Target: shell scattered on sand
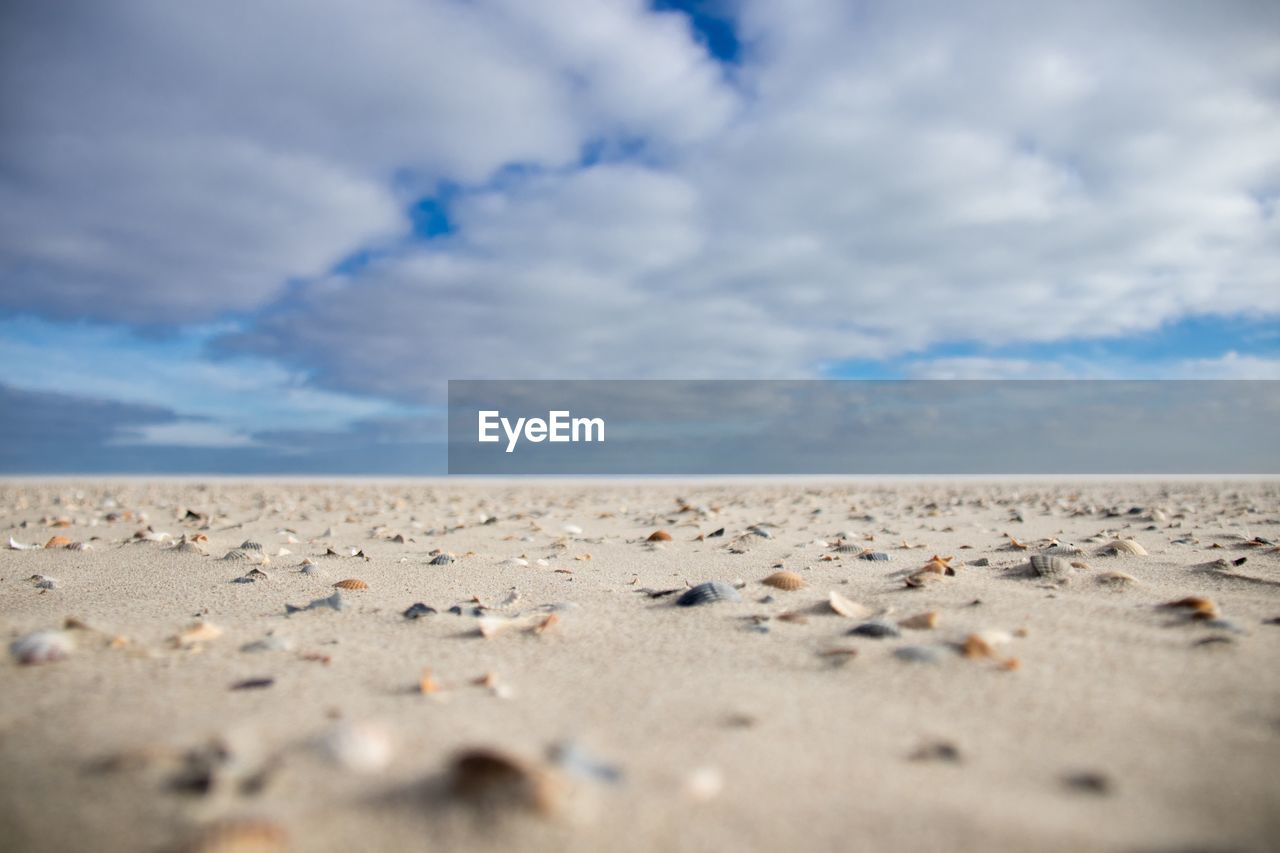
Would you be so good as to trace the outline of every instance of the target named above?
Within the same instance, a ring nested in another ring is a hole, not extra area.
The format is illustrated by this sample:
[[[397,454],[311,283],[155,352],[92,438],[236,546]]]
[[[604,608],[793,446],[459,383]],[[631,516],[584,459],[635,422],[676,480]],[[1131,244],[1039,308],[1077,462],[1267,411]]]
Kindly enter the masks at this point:
[[[869,617],[873,612],[871,608],[849,599],[838,592],[833,591],[828,594],[827,604],[831,611],[846,618],[861,619]]]
[[[432,615],[437,613],[436,609],[420,602],[413,604],[401,614],[407,619],[414,620],[428,615]]]
[[[1220,614],[1217,604],[1211,599],[1201,596],[1189,596],[1180,599],[1167,602],[1161,606],[1169,609],[1182,610],[1197,619],[1214,619]]]
[[[738,590],[730,584],[719,581],[709,581],[695,586],[687,590],[676,600],[676,604],[683,607],[695,606],[724,601],[731,602],[738,602],[742,600]]]
[[[1105,571],[1096,576],[1096,583],[1107,586],[1114,588],[1122,588],[1134,585],[1138,582],[1133,576],[1121,571]]]
[[[1032,571],[1036,576],[1050,580],[1063,580],[1071,574],[1072,569],[1070,562],[1058,556],[1038,555],[1032,555],[1029,559],[1029,564]]]
[[[486,810],[514,809],[527,811],[546,816],[554,815],[561,810],[565,792],[556,775],[548,769],[492,748],[475,748],[460,752],[451,759],[448,775],[448,790],[454,799],[469,806]]]
[[[873,551],[867,551],[859,554],[859,559],[871,561],[890,561],[893,559],[891,555],[885,552]]]
[[[672,541],[672,537],[671,534],[664,530],[656,530],[647,537],[646,541],[651,542],[668,541]]]
[[[847,554],[861,554],[864,550],[863,546],[853,543],[839,543],[833,550],[838,553]]]
[[[881,620],[870,620],[850,629],[847,633],[852,635],[880,639],[900,636],[900,632],[897,626],[887,621]]]
[[[197,621],[172,638],[178,648],[188,648],[212,641],[222,636],[223,631],[219,626],[207,621]]]
[[[67,548],[73,544],[71,539],[65,536],[57,535],[50,538],[43,547],[47,550],[61,548]]]
[[[363,580],[355,578],[347,578],[339,581],[333,584],[334,588],[348,590],[367,590],[369,585]]]
[[[454,558],[447,554],[439,554],[429,561],[429,565],[448,565],[454,562]]]
[[[939,614],[935,611],[926,611],[898,621],[898,626],[912,630],[930,630],[936,628],[939,622]]]
[[[52,630],[32,633],[19,638],[10,645],[10,653],[19,664],[31,665],[55,662],[66,659],[74,650],[75,644],[71,635],[67,631]]]
[[[1148,552],[1143,546],[1134,540],[1130,539],[1116,539],[1109,542],[1097,551],[1101,555],[1120,555],[1147,556]]]
[[[766,585],[782,590],[792,591],[800,589],[806,586],[806,582],[802,576],[794,572],[788,571],[778,571],[768,576],[760,582]]]

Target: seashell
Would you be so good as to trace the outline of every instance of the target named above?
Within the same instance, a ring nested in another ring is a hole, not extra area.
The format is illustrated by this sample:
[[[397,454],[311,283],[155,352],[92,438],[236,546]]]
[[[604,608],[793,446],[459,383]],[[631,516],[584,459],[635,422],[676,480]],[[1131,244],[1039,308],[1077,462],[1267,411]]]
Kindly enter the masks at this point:
[[[942,654],[936,647],[924,646],[905,646],[895,649],[893,653],[896,658],[906,662],[915,663],[938,664],[942,659]]]
[[[565,524],[562,528],[562,532],[568,535],[573,536],[581,535],[584,531],[580,526],[572,524]]]
[[[1060,544],[1056,544],[1042,550],[1042,554],[1052,556],[1076,556],[1084,554],[1084,550],[1074,545]]]
[[[879,639],[900,636],[900,632],[896,626],[889,622],[882,620],[870,620],[851,629],[846,633],[853,635]]]
[[[355,578],[348,578],[334,583],[333,586],[338,589],[353,590],[363,590],[368,589],[368,584],[362,580]]]
[[[975,633],[967,636],[961,647],[961,652],[964,657],[973,659],[997,657],[995,647],[999,641],[999,637]]]
[[[861,554],[865,549],[861,546],[857,544],[849,542],[838,544],[833,550],[838,553],[849,554]]]
[[[676,605],[684,607],[700,605],[723,601],[738,602],[742,600],[737,590],[730,584],[718,581],[710,581],[695,586],[687,590],[676,600]]]
[[[472,807],[486,809],[513,808],[531,811],[546,816],[560,811],[565,791],[558,778],[547,770],[490,748],[467,749],[455,755],[450,764],[449,779],[449,792],[455,799]]]
[[[967,561],[966,565],[974,567],[988,567],[991,561],[987,558],[979,558],[972,561]]]
[[[10,535],[8,545],[9,549],[14,550],[37,550],[41,548],[41,546],[34,544],[26,544],[18,542]]]
[[[232,549],[221,559],[229,561],[235,561],[239,560],[264,565],[270,564],[269,558],[260,550]]]
[[[365,723],[342,722],[331,728],[319,737],[316,744],[323,755],[335,764],[346,770],[363,773],[377,772],[385,768],[390,762],[393,752],[392,740],[387,732],[380,727]]]
[[[25,665],[49,663],[66,659],[74,649],[74,641],[71,635],[63,631],[51,630],[37,632],[26,635],[13,642],[10,647],[10,652],[18,663]]]
[[[70,546],[73,542],[66,536],[57,535],[49,539],[43,547],[46,549],[65,548]]]
[[[930,584],[941,582],[946,578],[946,575],[932,570],[922,569],[906,577],[905,582],[906,586],[914,588],[920,588]]]
[[[1181,609],[1189,611],[1192,618],[1199,619],[1209,619],[1216,618],[1219,613],[1216,603],[1207,597],[1192,596],[1164,603],[1161,607],[1176,609]]]
[[[37,589],[50,590],[56,589],[59,583],[56,579],[40,574],[36,574],[28,578]]]
[[[263,551],[263,546],[259,543],[250,540],[246,540],[238,547],[242,550],[249,551]]]
[[[173,638],[174,644],[180,648],[188,648],[216,639],[222,635],[222,629],[210,622],[200,621],[193,624]]]
[[[73,542],[66,546],[68,550],[79,551],[87,551],[92,549],[92,545],[87,542]]]
[[[186,853],[269,853],[286,850],[289,845],[289,836],[285,829],[277,824],[262,819],[246,818],[219,821],[201,830],[194,838],[181,848]]]
[[[1137,582],[1134,577],[1126,573],[1118,571],[1110,571],[1099,574],[1096,578],[1097,583],[1115,588],[1123,588],[1134,584]]]
[[[1071,572],[1071,566],[1069,562],[1061,557],[1041,555],[1031,555],[1029,564],[1032,571],[1036,576],[1052,580],[1061,580],[1067,578]]]
[[[800,589],[806,586],[806,582],[799,574],[789,571],[780,571],[772,574],[761,581],[762,584],[779,589],[784,590],[791,591]]]
[[[454,562],[454,558],[447,554],[439,554],[429,561],[429,565],[447,565]]]
[[[403,616],[407,619],[412,620],[437,613],[436,609],[426,605],[423,603],[419,602],[413,604],[403,612]]]
[[[903,619],[898,622],[899,627],[915,630],[929,630],[933,629],[937,626],[939,619],[939,614],[935,611],[928,611]]]
[[[520,557],[513,557],[503,562],[504,565],[508,565],[520,567],[528,567],[530,564],[528,560]]]
[[[672,536],[664,530],[657,530],[647,537],[646,541],[650,542],[667,541],[672,541]]]
[[[828,597],[828,605],[833,612],[844,617],[858,619],[864,619],[870,616],[873,611],[869,608],[859,603],[852,601],[839,593],[832,590]]]
[[[181,553],[195,553],[203,555],[206,553],[202,548],[193,541],[184,536],[170,550]]]
[[[758,525],[753,525],[747,528],[747,533],[766,539],[773,538],[773,534],[765,527]]]
[[[870,551],[866,551],[858,555],[860,559],[871,561],[890,561],[893,559],[891,555],[885,552]]]
[[[1149,554],[1144,547],[1134,540],[1130,539],[1117,539],[1107,543],[1097,552],[1102,555],[1126,555],[1145,556]]]

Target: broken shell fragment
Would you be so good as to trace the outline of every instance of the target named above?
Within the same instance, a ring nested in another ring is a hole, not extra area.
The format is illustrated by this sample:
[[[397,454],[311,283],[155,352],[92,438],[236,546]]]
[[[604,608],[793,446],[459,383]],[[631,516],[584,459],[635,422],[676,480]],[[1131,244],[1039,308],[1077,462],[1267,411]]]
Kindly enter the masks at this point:
[[[794,572],[788,571],[780,571],[772,574],[762,580],[761,583],[771,587],[783,590],[792,591],[800,589],[807,585],[802,576]]]
[[[1192,619],[1214,619],[1220,614],[1216,604],[1209,598],[1197,596],[1190,596],[1181,599],[1165,603],[1162,607],[1188,611]]]
[[[939,619],[939,614],[935,611],[927,611],[901,620],[897,623],[900,627],[915,630],[929,630],[933,629],[937,626]]]
[[[44,546],[44,549],[67,548],[73,543],[68,537],[59,535],[49,539]]]
[[[675,601],[678,606],[686,607],[706,604],[723,601],[738,602],[742,600],[737,590],[730,584],[719,581],[711,581],[700,584],[689,589]]]
[[[848,618],[859,619],[869,617],[873,611],[864,605],[851,600],[837,592],[833,591],[829,594],[827,603],[831,611]]]
[[[174,645],[179,648],[189,648],[216,639],[221,636],[224,631],[212,622],[200,621],[193,624],[173,638]]]

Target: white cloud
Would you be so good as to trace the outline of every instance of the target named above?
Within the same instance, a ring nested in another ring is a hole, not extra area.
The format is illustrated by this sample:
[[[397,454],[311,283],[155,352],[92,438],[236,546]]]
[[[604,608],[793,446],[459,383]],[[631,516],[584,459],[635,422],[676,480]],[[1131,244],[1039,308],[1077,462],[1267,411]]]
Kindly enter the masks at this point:
[[[198,422],[181,421],[176,423],[148,424],[122,429],[115,440],[109,443],[126,445],[174,446],[198,448],[246,448],[258,445],[251,436],[218,424]]]
[[[743,63],[730,82],[694,43],[681,16],[649,14],[638,0],[413,4],[381,0],[370,4],[245,6],[250,28],[224,5],[127,4],[127,14],[89,6],[30,25],[8,64],[21,70],[20,133],[6,138],[7,184],[4,301],[58,315],[85,313],[117,320],[207,316],[226,309],[263,310],[227,346],[289,362],[330,387],[409,400],[437,399],[446,377],[769,377],[813,375],[821,363],[902,355],[947,341],[999,345],[1129,335],[1203,313],[1280,315],[1280,222],[1260,201],[1280,189],[1280,64],[1272,39],[1280,14],[1269,4],[971,4],[961,13],[951,4],[742,2]],[[397,208],[440,178],[488,188],[463,192],[450,212],[458,232],[429,244],[394,248],[351,275],[323,275],[333,260],[368,244],[388,246],[405,226]],[[648,164],[572,168],[581,145],[643,137]],[[1035,374],[1049,367],[968,360],[918,370]],[[514,161],[536,166],[489,185],[494,169]]]

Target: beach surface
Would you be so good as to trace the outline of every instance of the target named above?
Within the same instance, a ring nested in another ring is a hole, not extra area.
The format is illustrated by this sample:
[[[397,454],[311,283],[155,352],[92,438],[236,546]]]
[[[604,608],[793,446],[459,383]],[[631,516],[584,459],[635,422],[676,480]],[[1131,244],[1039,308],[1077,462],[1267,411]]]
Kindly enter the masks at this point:
[[[818,850],[1263,851],[1280,847],[1280,491],[1276,480],[1201,481],[1181,482],[560,482],[10,481],[0,484],[0,522],[12,547],[0,553],[0,630],[11,649],[0,668],[0,847],[11,851],[314,850]],[[711,580],[729,600],[679,607],[687,588]]]

